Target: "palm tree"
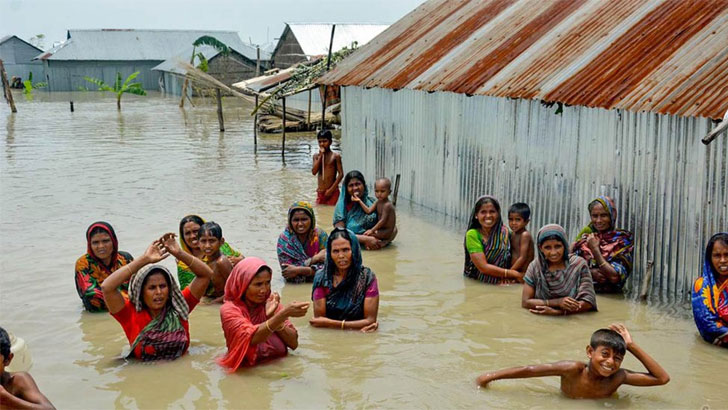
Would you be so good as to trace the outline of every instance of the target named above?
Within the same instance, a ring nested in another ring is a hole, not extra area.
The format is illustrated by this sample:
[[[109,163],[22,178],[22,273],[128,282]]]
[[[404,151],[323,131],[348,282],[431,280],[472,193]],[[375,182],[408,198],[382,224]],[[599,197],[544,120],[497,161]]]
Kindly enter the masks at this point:
[[[205,45],[215,48],[220,53],[224,55],[229,55],[230,49],[227,45],[211,36],[200,36],[193,44],[193,49],[189,64],[194,65],[195,56],[199,61],[199,67],[205,72],[207,72],[207,60],[201,52],[197,52],[196,48]],[[189,77],[186,76],[182,88],[180,104],[179,106],[182,108],[185,100],[187,87],[189,82]]]
[[[85,76],[84,79],[96,85],[99,91],[107,91],[116,93],[117,103],[117,109],[121,111],[121,98],[124,93],[128,93],[138,95],[145,96],[146,92],[140,83],[131,83],[141,72],[137,71],[129,75],[122,83],[122,78],[121,73],[117,72],[117,77],[113,87],[106,84],[101,80]]]

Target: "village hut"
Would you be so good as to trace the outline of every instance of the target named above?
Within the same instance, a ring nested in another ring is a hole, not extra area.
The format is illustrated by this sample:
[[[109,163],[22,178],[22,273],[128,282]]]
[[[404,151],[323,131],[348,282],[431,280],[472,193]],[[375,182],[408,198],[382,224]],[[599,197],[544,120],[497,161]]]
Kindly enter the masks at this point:
[[[29,78],[30,73],[33,73],[33,81],[38,82],[43,81],[43,65],[38,61],[32,61],[38,54],[44,51],[14,35],[10,35],[0,38],[0,61],[1,59],[10,82],[14,76],[24,81]]]
[[[141,72],[136,80],[147,90],[158,90],[162,71],[151,71],[155,66],[191,47],[193,42],[203,35],[212,36],[250,58],[255,58],[256,50],[252,47],[243,43],[235,31],[162,30],[110,29],[95,29],[91,30],[68,30],[66,41],[37,57],[43,63],[47,82],[51,91],[73,91],[90,86],[84,79],[85,76],[96,78],[110,84],[114,83],[118,71],[124,78],[136,71]]]
[[[260,50],[260,62],[257,61],[257,50],[253,49],[251,56],[250,47],[240,51],[231,46],[229,55],[224,55],[212,46],[203,45],[195,48],[195,53],[201,53],[207,62],[207,73],[219,81],[228,86],[239,81],[255,77],[269,68],[270,54]],[[161,78],[159,82],[159,91],[175,95],[181,95],[181,91],[187,71],[184,65],[188,64],[194,48],[189,46],[176,55],[166,60],[162,63],[152,68],[152,71],[157,71],[161,73]],[[194,94],[196,87],[188,87],[188,93]],[[199,64],[197,57],[194,64]]]
[[[648,292],[659,299],[688,299],[692,281],[699,274],[704,246],[710,235],[728,227],[728,138],[722,136],[706,146],[700,140],[728,110],[728,1],[702,0],[560,0],[539,2],[527,0],[430,0],[411,12],[342,62],[319,82],[342,87],[342,146],[346,167],[362,171],[368,178],[401,175],[399,196],[421,206],[458,217],[463,230],[470,207],[481,194],[496,195],[505,210],[511,202],[528,202],[533,210],[529,229],[535,231],[546,222],[565,225],[572,239],[588,221],[587,204],[598,195],[610,195],[617,203],[619,227],[635,233],[635,269],[628,286],[632,295]]]

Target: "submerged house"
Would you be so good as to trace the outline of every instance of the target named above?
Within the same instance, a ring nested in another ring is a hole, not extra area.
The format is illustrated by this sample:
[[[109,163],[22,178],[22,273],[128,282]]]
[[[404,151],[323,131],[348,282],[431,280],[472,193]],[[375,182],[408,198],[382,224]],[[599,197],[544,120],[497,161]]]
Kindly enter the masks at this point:
[[[4,37],[0,38],[0,58],[3,62],[9,81],[14,77],[18,77],[26,81],[32,71],[34,78],[34,82],[38,82],[43,81],[43,67],[41,63],[33,60],[38,54],[44,51],[14,35],[9,35]]]
[[[287,68],[297,63],[308,61],[319,56],[324,56],[328,53],[333,23],[286,23],[286,26],[272,54],[273,66],[277,68]],[[350,47],[354,41],[360,46],[366,43],[386,29],[390,25],[376,24],[344,24],[336,23],[333,47],[334,52],[346,47]]]
[[[529,230],[535,232],[546,223],[561,223],[573,238],[588,221],[587,204],[600,194],[614,197],[618,210],[617,226],[635,233],[635,268],[628,285],[632,294],[649,290],[655,298],[685,300],[690,294],[692,280],[699,274],[707,238],[728,226],[728,139],[725,135],[705,146],[700,141],[728,109],[728,2],[705,0],[573,0],[538,2],[523,0],[431,0],[421,5],[338,65],[319,82],[342,87],[342,148],[347,168],[360,170],[369,178],[401,174],[400,198],[460,218],[464,229],[472,204],[484,193],[498,197],[504,213],[513,202],[528,202],[533,211]]]
[[[83,87],[88,87],[89,83],[84,80],[84,76],[97,78],[112,85],[119,71],[124,78],[136,71],[141,71],[136,81],[141,82],[145,90],[155,90],[159,88],[160,79],[162,75],[160,71],[151,71],[155,66],[191,47],[193,42],[203,35],[212,36],[229,46],[248,55],[255,55],[256,50],[242,42],[235,31],[163,30],[109,29],[95,29],[93,30],[68,30],[66,41],[37,57],[43,63],[46,78],[50,91],[73,91]]]

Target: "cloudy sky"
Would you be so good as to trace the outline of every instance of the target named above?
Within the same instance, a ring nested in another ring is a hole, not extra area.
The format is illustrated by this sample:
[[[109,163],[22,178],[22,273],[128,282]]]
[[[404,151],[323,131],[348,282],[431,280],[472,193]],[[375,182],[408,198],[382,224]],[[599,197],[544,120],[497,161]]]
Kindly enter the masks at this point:
[[[285,22],[393,23],[423,2],[423,0],[202,0],[195,1],[184,0],[0,0],[0,37],[11,33],[27,40],[38,34],[45,34],[45,48],[50,47],[54,41],[65,40],[66,29],[99,28],[216,29],[238,31],[243,41],[261,44],[274,40],[282,33]]]

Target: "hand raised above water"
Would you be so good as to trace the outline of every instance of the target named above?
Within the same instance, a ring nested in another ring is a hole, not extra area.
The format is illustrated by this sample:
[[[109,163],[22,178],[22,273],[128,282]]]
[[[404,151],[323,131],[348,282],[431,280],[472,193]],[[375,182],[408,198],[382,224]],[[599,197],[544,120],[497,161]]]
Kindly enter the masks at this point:
[[[156,240],[150,245],[144,253],[143,256],[149,263],[155,263],[160,261],[164,259],[169,256],[169,254],[160,240]]]
[[[624,325],[620,323],[614,323],[609,326],[609,330],[610,329],[620,334],[624,340],[627,347],[629,347],[633,342],[631,335]]]
[[[280,301],[280,295],[276,292],[272,292],[268,298],[266,302],[266,317],[268,318],[272,317],[275,313],[279,305]]]
[[[288,317],[301,317],[305,315],[310,305],[310,302],[302,302],[292,301],[284,307],[285,315]]]
[[[164,246],[165,250],[171,254],[176,256],[181,252],[181,248],[176,240],[176,235],[173,233],[165,233],[158,241]]]

